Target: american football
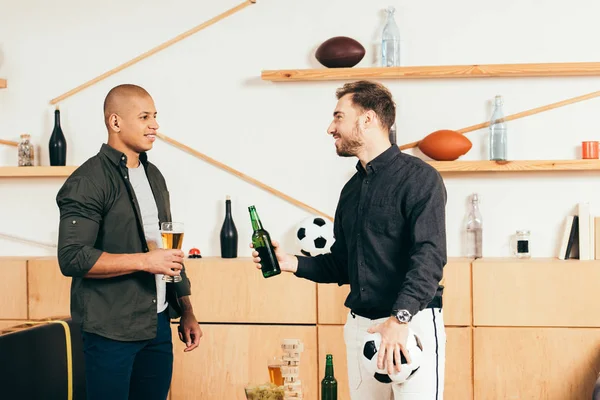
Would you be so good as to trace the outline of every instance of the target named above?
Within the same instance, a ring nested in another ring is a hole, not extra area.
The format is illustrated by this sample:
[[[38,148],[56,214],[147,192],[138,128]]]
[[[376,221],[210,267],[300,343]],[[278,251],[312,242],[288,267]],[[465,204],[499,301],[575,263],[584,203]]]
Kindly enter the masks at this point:
[[[461,156],[465,154],[471,149],[472,145],[471,141],[466,137],[458,132],[451,130],[438,130],[428,135],[420,141],[418,147],[427,156],[438,161],[452,161],[457,159]]]
[[[365,54],[365,48],[357,41],[351,38],[343,36],[338,36],[329,39],[322,43],[317,49],[315,53],[315,57],[323,66],[330,68],[345,68],[352,67],[359,63],[363,58]]]

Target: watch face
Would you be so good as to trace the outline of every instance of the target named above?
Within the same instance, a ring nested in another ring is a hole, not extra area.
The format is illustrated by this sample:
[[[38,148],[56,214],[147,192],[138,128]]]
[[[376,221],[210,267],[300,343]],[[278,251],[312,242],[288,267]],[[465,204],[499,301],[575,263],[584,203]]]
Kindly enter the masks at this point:
[[[396,315],[398,320],[402,322],[409,322],[410,320],[411,315],[410,314],[407,310],[399,310],[397,314]]]

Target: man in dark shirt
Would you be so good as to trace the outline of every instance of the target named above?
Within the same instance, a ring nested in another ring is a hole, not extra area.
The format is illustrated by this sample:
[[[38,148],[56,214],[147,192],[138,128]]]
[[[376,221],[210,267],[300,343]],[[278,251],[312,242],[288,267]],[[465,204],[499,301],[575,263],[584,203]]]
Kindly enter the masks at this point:
[[[185,351],[196,349],[202,334],[190,302],[190,284],[183,265],[184,254],[181,250],[163,249],[159,228],[161,222],[171,222],[169,195],[164,178],[156,166],[148,162],[146,152],[152,148],[158,127],[154,102],[143,88],[133,85],[120,85],[109,91],[104,103],[105,124],[108,130],[108,144],[103,144],[98,154],[88,160],[69,177],[57,195],[60,216],[58,257],[61,273],[72,278],[71,295],[71,312],[73,319],[81,324],[84,348],[87,399],[167,399],[171,381],[173,360],[170,318],[180,316],[179,338],[187,344]],[[167,283],[164,276],[181,276],[181,282]]]
[[[400,152],[398,146],[390,144],[389,131],[395,120],[395,105],[389,91],[380,84],[361,81],[345,85],[337,91],[338,101],[328,133],[334,138],[337,155],[344,157],[357,157],[356,174],[347,182],[341,193],[335,215],[334,230],[335,240],[330,253],[310,258],[287,254],[274,242],[282,270],[293,272],[296,276],[321,283],[350,284],[350,292],[344,304],[350,309],[344,332],[347,351],[350,392],[352,400],[425,399],[442,399],[444,383],[445,333],[442,310],[442,288],[439,283],[447,260],[445,222],[446,191],[441,177],[436,170],[420,159]],[[377,364],[391,374],[400,369],[399,359],[401,351],[410,360],[406,347],[409,328],[416,333],[423,345],[423,356],[419,370],[403,384],[387,384],[385,375],[368,374],[361,361],[366,333],[380,332],[382,339]],[[253,251],[254,261],[260,269],[258,253]]]

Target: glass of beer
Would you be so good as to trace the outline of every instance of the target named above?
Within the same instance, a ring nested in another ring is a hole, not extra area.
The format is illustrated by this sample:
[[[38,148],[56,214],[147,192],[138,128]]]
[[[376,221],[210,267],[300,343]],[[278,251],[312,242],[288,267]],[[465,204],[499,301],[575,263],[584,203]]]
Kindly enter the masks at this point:
[[[161,225],[161,235],[164,249],[181,249],[184,235],[184,224],[179,222],[162,222]],[[163,280],[170,282],[179,282],[182,280],[181,276],[177,276],[173,277],[167,275],[163,275]]]
[[[268,367],[270,382],[278,386],[283,386],[283,380],[281,368],[282,363],[281,358],[274,356],[268,358]]]

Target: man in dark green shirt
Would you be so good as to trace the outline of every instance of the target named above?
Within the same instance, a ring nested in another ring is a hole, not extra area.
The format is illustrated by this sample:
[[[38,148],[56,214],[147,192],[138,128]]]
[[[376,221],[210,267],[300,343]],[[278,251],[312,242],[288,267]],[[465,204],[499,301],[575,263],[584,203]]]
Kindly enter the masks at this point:
[[[158,127],[154,102],[143,88],[133,85],[120,85],[109,91],[104,104],[104,116],[109,135],[107,144],[103,144],[98,154],[88,160],[71,175],[60,190],[56,198],[60,213],[58,260],[63,275],[72,277],[71,298],[71,311],[74,321],[81,323],[85,355],[87,399],[166,399],[170,386],[173,360],[170,319],[180,317],[180,339],[186,343],[186,352],[197,348],[202,333],[193,312],[190,300],[190,284],[183,265],[184,255],[181,250],[163,249],[159,230],[160,222],[171,222],[169,195],[164,178],[156,166],[148,162],[146,152],[152,148]],[[166,283],[163,276],[181,276],[181,283]]]

